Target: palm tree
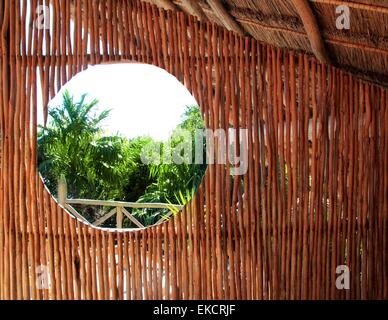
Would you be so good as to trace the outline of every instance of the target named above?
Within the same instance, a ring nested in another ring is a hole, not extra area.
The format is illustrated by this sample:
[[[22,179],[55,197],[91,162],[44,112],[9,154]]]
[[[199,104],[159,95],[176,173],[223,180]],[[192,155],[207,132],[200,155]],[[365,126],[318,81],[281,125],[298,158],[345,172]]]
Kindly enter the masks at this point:
[[[70,197],[113,198],[121,194],[122,183],[120,177],[124,163],[129,161],[128,157],[123,157],[123,149],[125,145],[125,139],[118,136],[106,137],[102,135],[101,123],[108,117],[110,110],[105,110],[99,113],[93,112],[98,103],[98,99],[86,104],[86,95],[82,95],[80,100],[76,103],[70,93],[66,90],[63,95],[63,104],[49,110],[50,121],[47,127],[40,127],[38,138],[38,156],[39,170],[52,193],[56,194],[57,180],[60,175],[64,174],[68,183],[68,192]]]

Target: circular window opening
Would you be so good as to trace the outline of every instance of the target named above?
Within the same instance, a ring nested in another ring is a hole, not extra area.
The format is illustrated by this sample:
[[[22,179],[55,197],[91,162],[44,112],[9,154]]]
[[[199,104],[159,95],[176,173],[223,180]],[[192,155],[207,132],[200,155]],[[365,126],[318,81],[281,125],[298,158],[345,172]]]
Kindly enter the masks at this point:
[[[204,124],[198,104],[183,85],[174,77],[164,70],[151,65],[123,63],[119,64],[94,66],[80,73],[65,85],[49,104],[47,124],[43,124],[43,116],[39,115],[38,142],[38,161],[39,171],[44,182],[50,191],[71,214],[84,221],[103,228],[141,228],[153,226],[163,222],[171,216],[178,213],[192,197],[198,188],[206,169],[205,156],[205,140],[203,136]]]

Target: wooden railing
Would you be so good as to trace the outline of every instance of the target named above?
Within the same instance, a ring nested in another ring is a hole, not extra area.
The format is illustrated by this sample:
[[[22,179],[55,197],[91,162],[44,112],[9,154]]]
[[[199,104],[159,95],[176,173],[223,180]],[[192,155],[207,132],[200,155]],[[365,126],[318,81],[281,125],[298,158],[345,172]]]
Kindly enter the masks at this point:
[[[58,183],[58,202],[75,217],[86,223],[97,227],[100,226],[110,218],[116,215],[116,228],[121,229],[123,228],[123,221],[125,216],[135,225],[139,228],[142,229],[149,226],[145,226],[128,211],[127,208],[138,209],[163,209],[169,211],[152,226],[155,226],[160,224],[167,220],[174,212],[171,211],[182,210],[184,206],[171,204],[157,203],[139,203],[116,201],[95,200],[87,199],[68,199],[67,194],[67,185],[65,177],[61,176]],[[72,205],[102,206],[105,207],[114,207],[108,213],[103,215],[103,216],[92,223],[80,214]]]

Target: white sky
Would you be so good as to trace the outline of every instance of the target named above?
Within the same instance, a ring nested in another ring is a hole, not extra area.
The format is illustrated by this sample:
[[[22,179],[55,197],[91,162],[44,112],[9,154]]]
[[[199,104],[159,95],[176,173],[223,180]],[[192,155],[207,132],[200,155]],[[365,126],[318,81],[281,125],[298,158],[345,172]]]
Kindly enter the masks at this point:
[[[119,133],[129,138],[145,135],[149,135],[157,140],[167,140],[169,134],[179,123],[187,105],[197,105],[196,101],[185,87],[173,76],[164,70],[151,65],[128,63],[114,64],[93,66],[77,75],[65,85],[50,103],[48,107],[62,104],[62,93],[66,89],[72,94],[77,102],[82,94],[88,93],[88,102],[96,98],[100,101],[97,110],[112,109],[108,119],[104,123],[104,130],[112,134]],[[42,112],[41,110],[38,121],[42,124]],[[41,97],[39,99],[42,111]]]

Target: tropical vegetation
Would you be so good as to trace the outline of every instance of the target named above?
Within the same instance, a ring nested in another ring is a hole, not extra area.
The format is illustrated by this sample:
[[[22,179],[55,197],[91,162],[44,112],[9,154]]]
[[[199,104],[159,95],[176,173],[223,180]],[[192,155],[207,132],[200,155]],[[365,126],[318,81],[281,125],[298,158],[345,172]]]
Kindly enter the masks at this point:
[[[154,141],[151,137],[143,136],[130,139],[118,134],[114,135],[106,134],[103,129],[103,122],[109,118],[111,110],[98,111],[98,100],[87,102],[87,96],[83,95],[79,101],[74,101],[74,97],[65,90],[62,105],[49,108],[49,120],[47,126],[39,126],[38,137],[38,158],[39,170],[45,183],[54,196],[57,192],[58,179],[62,174],[66,177],[69,198],[76,198],[123,201],[129,202],[166,203],[175,203],[185,201],[183,195],[191,195],[198,186],[206,169],[206,165],[165,163],[145,164],[142,160],[142,151],[146,145],[157,144],[161,146],[161,156],[182,142],[182,138],[179,134],[180,130],[184,129],[191,133],[193,138],[197,129],[205,128],[198,106],[188,106],[179,124],[167,142]],[[160,219],[167,212],[154,209],[145,209],[132,212],[144,225],[151,225]],[[105,212],[103,208],[77,207],[78,211],[88,220],[92,222],[99,218]],[[116,224],[111,218],[104,226],[111,227]],[[130,226],[130,221],[125,221],[124,225]]]

